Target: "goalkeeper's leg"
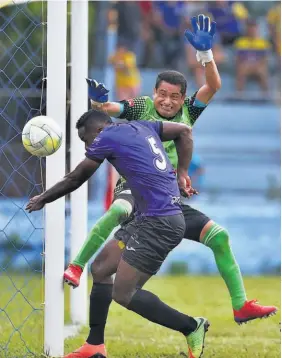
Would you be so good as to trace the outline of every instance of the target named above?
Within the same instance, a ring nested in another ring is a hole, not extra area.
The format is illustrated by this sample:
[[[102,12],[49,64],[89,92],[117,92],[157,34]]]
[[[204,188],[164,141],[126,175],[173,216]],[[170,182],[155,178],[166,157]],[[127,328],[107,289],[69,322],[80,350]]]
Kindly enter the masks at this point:
[[[253,319],[267,317],[275,313],[278,309],[274,306],[264,306],[260,305],[254,300],[247,300],[245,289],[241,272],[231,247],[228,232],[209,218],[204,214],[194,209],[188,205],[183,205],[182,208],[186,224],[185,238],[202,243],[211,249],[213,252],[216,264],[220,274],[224,281],[228,289],[232,304],[234,316],[234,320],[238,323],[246,322]]]
[[[113,229],[130,217],[133,211],[134,203],[134,199],[129,190],[127,190],[119,193],[116,197],[113,203],[109,209],[97,222],[90,232],[83,246],[78,254],[68,267],[64,274],[64,281],[74,287],[78,287],[80,282],[80,278],[83,270],[86,264],[108,238]]]

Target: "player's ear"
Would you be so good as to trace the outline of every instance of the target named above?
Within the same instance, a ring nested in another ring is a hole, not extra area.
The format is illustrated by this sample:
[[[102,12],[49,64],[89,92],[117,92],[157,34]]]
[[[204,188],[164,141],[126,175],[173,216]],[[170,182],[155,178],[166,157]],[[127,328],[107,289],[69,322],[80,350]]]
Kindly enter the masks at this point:
[[[156,87],[155,89],[154,87],[153,98],[154,99],[155,99],[157,95]]]

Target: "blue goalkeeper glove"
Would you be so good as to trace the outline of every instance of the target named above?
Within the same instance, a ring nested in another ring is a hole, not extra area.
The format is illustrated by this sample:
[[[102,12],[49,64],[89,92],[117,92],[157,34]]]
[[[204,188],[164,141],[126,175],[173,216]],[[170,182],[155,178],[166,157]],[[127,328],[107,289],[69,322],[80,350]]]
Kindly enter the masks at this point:
[[[94,102],[100,103],[104,103],[108,101],[108,96],[109,90],[105,88],[105,85],[101,83],[99,83],[95,80],[94,79],[86,78],[86,80],[88,84],[88,95],[90,99]]]
[[[212,49],[214,37],[216,30],[216,24],[213,20],[210,25],[210,18],[205,16],[201,14],[198,18],[194,17],[191,19],[192,28],[194,29],[192,33],[189,29],[185,30],[185,37],[188,42],[197,50],[196,56],[198,61],[202,63],[204,67],[206,63],[212,61],[213,58]]]

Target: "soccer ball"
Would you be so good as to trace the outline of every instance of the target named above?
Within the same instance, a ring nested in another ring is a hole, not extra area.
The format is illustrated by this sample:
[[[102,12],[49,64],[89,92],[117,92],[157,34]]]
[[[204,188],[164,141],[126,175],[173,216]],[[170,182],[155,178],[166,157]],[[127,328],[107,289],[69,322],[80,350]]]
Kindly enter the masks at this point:
[[[52,118],[45,116],[37,116],[28,121],[24,127],[22,133],[22,141],[25,148],[28,152],[36,156],[41,157],[45,157],[50,155],[56,152],[60,148],[62,141],[62,132],[59,126]]]

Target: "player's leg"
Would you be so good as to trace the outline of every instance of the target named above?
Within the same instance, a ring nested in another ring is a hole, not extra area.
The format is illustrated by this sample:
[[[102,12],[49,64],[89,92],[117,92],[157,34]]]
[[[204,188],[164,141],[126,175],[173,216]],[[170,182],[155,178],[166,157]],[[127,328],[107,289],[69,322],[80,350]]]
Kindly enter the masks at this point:
[[[104,333],[108,312],[112,299],[112,292],[113,284],[111,276],[116,272],[122,253],[118,240],[112,238],[105,246],[97,256],[91,266],[91,271],[93,278],[93,284],[90,296],[89,321],[90,331],[85,344],[73,353],[68,354],[65,358],[103,358],[107,356],[106,349],[104,343]]]
[[[200,242],[209,247],[213,252],[218,269],[228,288],[231,298],[233,308],[237,309],[243,306],[246,300],[246,296],[241,273],[231,248],[227,231],[216,224],[204,214],[188,205],[184,205],[182,208],[185,219],[186,227],[185,235],[184,237],[191,240]]]
[[[90,296],[90,312],[89,319],[90,331],[87,340],[88,344],[97,345],[104,344],[104,333],[109,307],[111,303],[113,286],[112,275],[116,272],[122,253],[118,240],[113,239],[104,247],[102,254],[97,256],[91,266],[91,271],[93,279],[93,284]]]
[[[203,227],[200,236],[200,242],[211,248],[214,254],[218,269],[228,288],[231,297],[235,321],[240,324],[245,323],[251,320],[270,316],[276,313],[277,308],[273,306],[263,306],[258,304],[256,300],[252,300],[248,301],[246,295],[243,280],[239,266],[232,251],[228,232],[217,224],[211,220]]]
[[[218,269],[221,276],[224,280],[229,292],[234,312],[234,317],[236,322],[246,322],[251,319],[264,317],[276,312],[276,307],[258,305],[255,301],[247,301],[245,289],[241,272],[231,247],[228,232],[205,215],[185,204],[182,208],[185,219],[186,229],[184,237],[188,239],[202,243],[211,249],[213,252]]]
[[[123,223],[121,227],[115,234],[115,238],[108,242],[97,256],[91,266],[91,271],[93,279],[93,284],[90,296],[89,321],[90,330],[89,335],[84,345],[76,351],[66,356],[65,358],[101,358],[106,357],[106,349],[104,343],[104,333],[108,312],[112,299],[112,274],[116,272],[122,253],[123,249],[126,245],[133,232],[132,229],[131,224],[133,216]],[[123,192],[119,197],[125,199],[128,194]]]
[[[74,287],[78,287],[80,281],[80,277],[85,266],[85,265],[104,243],[107,239],[114,228],[116,227],[130,216],[133,210],[134,204],[134,200],[130,190],[123,190],[115,196],[114,202],[109,209],[97,222],[90,232],[83,246],[78,254],[65,272],[64,275],[64,280]]]
[[[147,282],[152,275],[147,273],[142,272],[130,265],[125,260],[121,259],[117,272],[113,289],[113,299],[119,304],[126,308],[135,312],[150,321],[174,330],[183,333],[185,336],[194,331],[197,326],[196,321],[192,318],[173,309],[160,300],[156,295],[146,290],[142,289],[143,285]]]
[[[116,302],[130,310],[153,322],[182,333],[186,338],[189,345],[190,353],[189,357],[200,357],[202,353],[205,334],[209,324],[207,320],[203,318],[193,318],[178,311],[165,304],[154,294],[142,288],[149,278],[158,271],[162,263],[170,251],[179,244],[183,235],[184,224],[182,215],[175,217],[149,218],[144,218],[138,221],[136,218],[131,224],[131,229],[135,227],[127,244],[118,267],[113,289],[113,298]]]

